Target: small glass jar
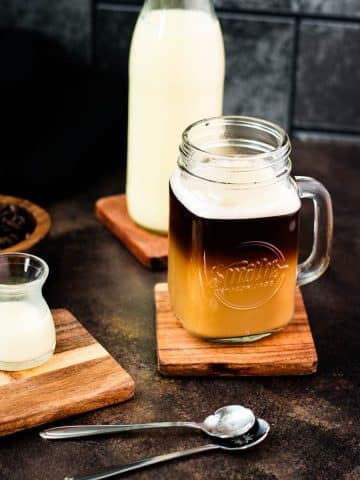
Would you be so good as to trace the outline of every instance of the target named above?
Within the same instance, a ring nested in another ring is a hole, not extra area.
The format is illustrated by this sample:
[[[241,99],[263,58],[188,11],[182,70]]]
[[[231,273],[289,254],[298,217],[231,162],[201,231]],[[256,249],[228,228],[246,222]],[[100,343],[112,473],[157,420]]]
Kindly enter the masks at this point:
[[[14,371],[27,369],[40,365],[50,358],[55,349],[56,337],[53,319],[49,308],[42,294],[42,288],[48,275],[49,269],[46,263],[36,256],[24,253],[0,254],[0,370]]]
[[[176,315],[185,328],[196,336],[217,341],[254,341],[286,326],[293,317],[295,301],[295,286],[311,282],[320,276],[328,266],[332,239],[332,210],[330,197],[326,189],[316,180],[306,177],[291,177],[290,142],[286,131],[274,124],[257,118],[233,116],[213,118],[197,122],[188,127],[183,134],[178,166],[170,178],[170,217],[168,275],[171,303]],[[298,265],[298,235],[299,213],[302,198],[312,198],[314,206],[314,242],[310,256],[304,263]]]

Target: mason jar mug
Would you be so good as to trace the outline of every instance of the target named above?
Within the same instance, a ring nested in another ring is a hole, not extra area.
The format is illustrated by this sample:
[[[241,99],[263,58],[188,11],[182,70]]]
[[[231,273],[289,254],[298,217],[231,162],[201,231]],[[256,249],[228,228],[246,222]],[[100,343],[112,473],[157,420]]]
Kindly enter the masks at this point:
[[[189,126],[183,134],[178,165],[170,179],[170,207],[168,277],[170,297],[173,310],[185,329],[197,336],[214,341],[254,341],[281,329],[291,321],[294,313],[296,285],[303,285],[317,279],[326,269],[329,263],[332,235],[332,208],[329,193],[321,183],[311,177],[291,177],[290,143],[287,133],[277,125],[257,118],[229,116],[202,120]],[[298,265],[299,212],[303,198],[311,198],[314,208],[314,239],[310,256],[302,263]]]

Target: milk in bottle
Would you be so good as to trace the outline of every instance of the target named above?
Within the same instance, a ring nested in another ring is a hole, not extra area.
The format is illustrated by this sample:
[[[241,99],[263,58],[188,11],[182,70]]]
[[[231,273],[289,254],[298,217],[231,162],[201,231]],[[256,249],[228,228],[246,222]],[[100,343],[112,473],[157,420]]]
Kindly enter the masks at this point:
[[[129,63],[129,98],[127,184],[126,189],[129,214],[135,222],[148,229],[164,233],[168,231],[169,178],[176,165],[181,134],[186,126],[197,120],[222,114],[224,74],[225,67],[223,38],[219,23],[209,0],[189,1],[175,1],[167,0],[160,2],[147,0],[137,22],[132,39]]]

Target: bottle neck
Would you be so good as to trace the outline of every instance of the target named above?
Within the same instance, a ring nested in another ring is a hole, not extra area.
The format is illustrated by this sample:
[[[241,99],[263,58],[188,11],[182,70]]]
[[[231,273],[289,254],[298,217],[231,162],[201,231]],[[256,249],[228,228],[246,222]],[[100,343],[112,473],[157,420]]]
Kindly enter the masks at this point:
[[[291,148],[289,139],[285,131],[276,125],[257,118],[236,116],[226,116],[202,120],[193,124],[185,130],[183,134],[178,165],[181,170],[193,176],[207,181],[239,187],[250,188],[273,183],[288,178],[291,170],[291,162],[289,156]]]
[[[214,16],[216,16],[214,8],[211,0],[145,0],[144,7],[143,5],[142,13],[152,10],[167,9],[197,10],[206,12]]]

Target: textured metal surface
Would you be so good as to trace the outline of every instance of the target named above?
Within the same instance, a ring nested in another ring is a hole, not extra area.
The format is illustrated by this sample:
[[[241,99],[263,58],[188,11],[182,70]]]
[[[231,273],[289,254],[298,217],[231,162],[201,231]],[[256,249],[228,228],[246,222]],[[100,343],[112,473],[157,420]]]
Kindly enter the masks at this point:
[[[359,241],[359,199],[358,174],[359,147],[303,145],[294,144],[294,170],[296,174],[313,175],[327,185],[334,199],[335,235],[333,258],[330,269],[320,281],[302,288],[319,356],[319,372],[310,377],[262,378],[193,378],[173,379],[161,377],[156,370],[156,349],[154,331],[153,284],[165,280],[165,274],[150,272],[143,268],[95,218],[93,212],[95,200],[101,196],[120,192],[120,172],[111,172],[95,185],[84,185],[78,195],[48,206],[54,221],[50,237],[37,253],[49,262],[50,273],[45,294],[52,308],[60,306],[70,309],[93,335],[115,356],[134,378],[137,383],[135,397],[129,402],[62,421],[56,424],[82,423],[139,422],[170,420],[200,420],[223,404],[241,403],[270,422],[271,430],[266,442],[250,451],[236,454],[212,453],[159,466],[131,475],[134,479],[162,479],[331,480],[356,480],[360,477],[359,456],[359,314],[358,289]],[[60,442],[48,442],[38,437],[38,428],[0,439],[0,480],[39,480],[60,479],[68,475],[82,474],[148,456],[203,444],[205,438],[195,432],[151,432],[95,439]]]

